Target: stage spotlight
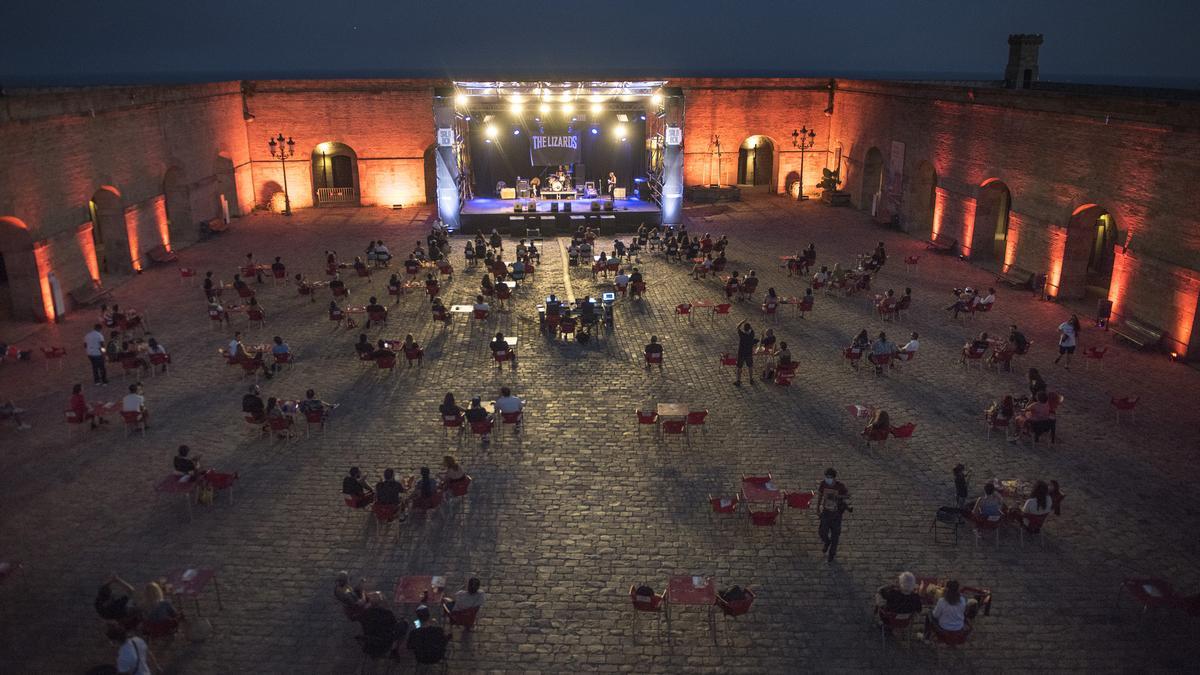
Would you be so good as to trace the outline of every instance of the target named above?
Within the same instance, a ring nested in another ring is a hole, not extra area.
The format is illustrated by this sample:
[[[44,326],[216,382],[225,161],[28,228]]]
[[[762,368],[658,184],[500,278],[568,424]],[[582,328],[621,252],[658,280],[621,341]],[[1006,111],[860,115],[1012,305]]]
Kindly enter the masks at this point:
[[[645,115],[641,115],[640,118],[641,121],[645,121],[646,120],[646,116]]]
[[[561,102],[565,103],[569,103],[571,100],[571,95],[568,93],[563,93],[560,98]]]
[[[539,107],[539,112],[543,115],[549,114],[551,110],[551,106],[547,103],[542,103]]]
[[[520,130],[515,128],[513,131],[513,135],[520,135],[521,131]]]
[[[463,119],[465,120],[463,121],[471,121],[472,118],[471,115],[465,115]]]
[[[599,133],[599,129],[596,127],[592,127],[591,129],[591,133],[594,135],[596,135]]]
[[[603,106],[599,103],[594,103],[590,106],[590,111],[593,116],[598,115],[603,111]]]
[[[654,105],[661,105],[663,101],[663,98],[661,94],[656,93],[652,95],[651,100]]]
[[[490,139],[495,138],[498,134],[498,130],[494,125],[488,124],[485,130],[486,137]]]
[[[513,102],[510,107],[510,110],[513,115],[521,115],[523,111],[523,107],[522,103],[518,102]]]
[[[568,102],[562,106],[562,111],[564,115],[571,115],[574,111],[574,105]]]
[[[524,99],[522,95],[518,94],[513,94],[510,98],[510,102],[515,103],[523,103]]]
[[[464,94],[460,93],[455,96],[455,104],[461,107],[466,105],[468,101],[468,97]]]
[[[618,124],[615,128],[614,133],[616,136],[622,138],[623,141],[627,134],[627,129],[625,124]]]

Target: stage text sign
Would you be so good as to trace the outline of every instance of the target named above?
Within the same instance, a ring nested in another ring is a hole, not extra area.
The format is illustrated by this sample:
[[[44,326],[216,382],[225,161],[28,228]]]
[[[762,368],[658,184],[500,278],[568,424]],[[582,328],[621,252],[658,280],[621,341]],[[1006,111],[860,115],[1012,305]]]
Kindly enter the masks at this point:
[[[575,134],[565,135],[530,135],[530,149],[531,163],[535,166],[546,166],[569,165],[578,163],[580,155],[579,148],[579,136]]]

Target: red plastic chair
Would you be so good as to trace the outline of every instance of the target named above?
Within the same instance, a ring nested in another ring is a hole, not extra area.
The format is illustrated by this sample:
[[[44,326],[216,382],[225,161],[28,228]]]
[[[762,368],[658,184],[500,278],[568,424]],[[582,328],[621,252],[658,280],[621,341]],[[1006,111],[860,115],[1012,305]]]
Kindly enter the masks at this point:
[[[800,492],[783,492],[784,503],[788,508],[806,510],[810,508],[815,497],[815,491],[808,490]]]
[[[858,350],[851,347],[848,347],[843,350],[843,358],[852,368],[857,369],[859,361],[861,360],[863,354],[862,350]]]
[[[498,369],[502,368],[503,364],[513,359],[515,354],[510,350],[506,350],[502,351],[494,351],[493,354],[494,360]]]
[[[934,644],[940,643],[952,648],[962,645],[966,643],[972,631],[972,626],[970,622],[964,623],[964,629],[957,631],[945,631],[939,628],[935,621],[930,631],[930,636]]]
[[[916,425],[910,422],[897,427],[891,427],[890,432],[892,437],[898,440],[906,440],[911,438],[915,431]]]
[[[655,353],[645,353],[644,355],[647,366],[658,365],[661,371],[663,364],[663,352],[657,352]]]
[[[247,319],[252,322],[258,322],[261,327],[265,325],[265,313],[260,309],[256,307],[247,307],[246,311]]]
[[[1130,422],[1135,421],[1134,414],[1140,397],[1136,396],[1129,397],[1129,396],[1119,398],[1115,396],[1111,398],[1111,405],[1116,409],[1116,418],[1119,425],[1122,413],[1128,413]]]
[[[435,281],[427,281],[425,289],[430,299],[434,298],[438,296],[440,292],[440,285]]]
[[[172,637],[177,633],[180,625],[178,619],[168,619],[160,621],[142,621],[138,629],[147,641],[159,640]]]
[[[915,617],[915,614],[898,614],[889,611],[882,607],[877,609],[876,614],[880,624],[881,646],[886,644],[888,634],[897,635],[907,635]]]
[[[281,281],[286,279],[286,267],[282,267],[277,269],[273,267],[272,270],[272,275],[275,280]]]
[[[327,419],[326,411],[322,409],[312,409],[304,413],[306,424],[305,432],[307,436],[313,425],[318,425],[322,433],[324,433]]]
[[[630,287],[630,297],[636,297],[641,298],[645,296],[646,286],[645,282],[631,282]]]
[[[861,437],[865,440],[866,447],[870,447],[872,443],[878,443],[881,447],[885,445],[891,433],[891,429],[872,429],[869,431],[864,431]]]
[[[152,353],[148,355],[151,366],[163,366],[171,363],[171,358],[169,354],[161,353]],[[154,368],[151,369],[152,375],[155,371]]]
[[[774,383],[780,386],[790,386],[797,372],[798,366],[798,362],[793,362],[779,367],[776,371]]]
[[[368,318],[371,323],[383,326],[387,325],[388,318],[388,314],[386,310],[382,311],[376,311],[368,312]]]
[[[121,414],[124,424],[125,430],[125,435],[128,436],[131,430],[141,432],[144,436],[145,430],[145,426],[143,413],[134,411],[122,411]]]
[[[62,359],[67,353],[63,347],[55,346],[48,349],[44,347],[40,347],[40,350],[46,360],[48,369],[51,361],[56,361],[61,369],[62,365]]]
[[[333,297],[349,297],[348,289],[344,286],[331,286],[331,292]]]
[[[680,316],[688,316],[690,320],[692,306],[687,303],[682,303],[677,305],[674,311],[675,316],[677,321]]]
[[[444,615],[449,626],[458,626],[468,630],[474,627],[479,611],[481,607],[477,606],[467,609],[446,611]]]
[[[699,411],[690,411],[686,418],[686,422],[689,427],[700,427],[706,435],[706,430],[705,421],[709,411],[706,409]]]
[[[340,310],[330,310],[328,314],[329,320],[339,324],[344,320],[344,313]]]
[[[515,430],[516,426],[522,422],[523,418],[523,411],[518,411],[514,412],[500,412],[501,422],[501,429],[510,424]]]
[[[986,517],[976,514],[971,514],[971,516],[967,519],[975,530],[977,535],[975,541],[977,547],[982,538],[990,533],[994,538],[995,543],[997,550],[999,547],[999,532],[1005,523],[1004,516]]]
[[[559,334],[565,341],[570,336],[575,335],[577,328],[577,324],[573,322],[566,323],[566,324],[560,322],[559,327]]]
[[[454,270],[452,265],[449,262],[443,261],[438,264],[438,271],[440,275],[448,280],[452,278]]]
[[[423,362],[423,356],[424,350],[418,347],[416,348],[404,348],[403,353],[410,368],[412,365],[413,361],[416,361],[419,367]]]
[[[730,313],[732,305],[729,303],[721,303],[713,307],[711,319],[721,315],[728,316]]]
[[[468,475],[459,480],[451,481],[447,482],[445,489],[448,495],[452,497],[463,497],[468,494],[470,485],[473,479]]]
[[[716,600],[716,605],[721,609],[724,616],[734,618],[747,614],[750,610],[757,596],[749,589],[743,589],[745,593],[745,597],[741,599],[732,601],[727,601],[718,596]]]
[[[393,504],[381,504],[377,502],[373,502],[371,506],[371,510],[378,525],[381,526],[388,524],[394,521],[398,518],[400,509],[399,505]]]
[[[736,356],[731,356],[729,352],[725,352],[720,355],[720,365],[725,366],[736,367],[738,360]]]
[[[1044,525],[1050,514],[1035,515],[1029,514],[1018,514],[1018,518],[1020,541],[1023,548],[1026,533],[1038,536],[1040,546],[1044,548]]]
[[[391,371],[394,372],[397,360],[395,356],[387,356],[383,357],[377,358],[375,360],[378,369]]]
[[[1102,360],[1107,352],[1109,347],[1097,347],[1093,346],[1085,349],[1083,353],[1085,367],[1086,369],[1088,361],[1095,361],[1098,365],[1102,364]]]
[[[422,512],[436,510],[441,506],[443,498],[443,494],[441,490],[437,490],[427,497],[418,496],[413,498],[411,505],[412,510]]]
[[[755,511],[752,506],[749,513],[752,525],[757,526],[772,526],[776,525],[782,509],[778,506],[772,506],[769,510],[763,511]]]
[[[993,430],[998,429],[1004,429],[1007,437],[1009,427],[1012,423],[1012,419],[1004,418],[994,415],[991,416],[985,416],[986,437],[989,438]]]
[[[450,429],[458,429],[459,436],[461,437],[464,429],[464,417],[461,415],[442,415],[442,424],[444,431],[444,435],[448,433]]]
[[[473,312],[473,316],[475,320],[482,321],[487,321],[489,314],[489,310],[475,309]]]
[[[634,611],[634,618],[635,630],[641,613],[654,613],[661,622],[663,605],[666,598],[665,594],[660,594],[651,592],[649,595],[638,595],[638,585],[635,584],[630,587],[629,594],[629,598]]]
[[[1126,578],[1122,580],[1120,589],[1123,594],[1127,594],[1133,598],[1136,603],[1142,607],[1142,617],[1150,608],[1168,608],[1180,605],[1181,599],[1176,593],[1169,582],[1160,578]]]
[[[636,410],[636,412],[638,423],[639,436],[643,427],[648,426],[656,426],[658,422],[658,414],[654,411],[645,412],[641,410]]]
[[[735,514],[740,506],[740,500],[736,493],[733,497],[723,498],[709,495],[708,498],[711,508],[711,513],[716,514]]]
[[[274,433],[283,435],[288,440],[292,439],[292,433],[293,421],[289,417],[268,417],[267,421],[269,429]]]
[[[660,426],[663,436],[677,436],[683,439],[685,443],[690,444],[686,431],[687,427],[687,420],[663,420]]]
[[[489,420],[481,420],[483,421],[472,422],[470,425],[471,433],[480,436],[482,438],[489,434],[493,428],[494,422]]]
[[[193,268],[181,267],[177,269],[179,269],[180,277],[180,281],[182,285],[185,280],[189,280],[195,278],[197,274],[196,270]],[[190,280],[188,283],[192,283]]]
[[[918,268],[920,256],[916,255],[917,256],[905,256],[904,261],[907,270],[911,272],[916,272]]]

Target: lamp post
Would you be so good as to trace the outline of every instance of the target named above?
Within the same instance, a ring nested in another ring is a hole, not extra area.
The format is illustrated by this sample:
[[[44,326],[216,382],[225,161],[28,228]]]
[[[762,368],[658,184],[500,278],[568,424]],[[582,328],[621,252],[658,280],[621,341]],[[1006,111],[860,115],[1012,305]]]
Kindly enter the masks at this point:
[[[793,147],[799,149],[801,156],[801,162],[799,184],[797,199],[802,201],[809,198],[803,193],[803,183],[805,156],[806,152],[815,145],[815,130],[809,130],[804,126],[799,130],[793,130],[792,137],[792,141]]]
[[[283,177],[285,196],[285,209],[283,215],[288,216],[292,215],[290,204],[290,197],[288,189],[286,170],[286,161],[294,155],[295,142],[291,137],[285,138],[281,132],[277,137],[269,139],[269,146],[272,157],[280,160],[283,173]]]

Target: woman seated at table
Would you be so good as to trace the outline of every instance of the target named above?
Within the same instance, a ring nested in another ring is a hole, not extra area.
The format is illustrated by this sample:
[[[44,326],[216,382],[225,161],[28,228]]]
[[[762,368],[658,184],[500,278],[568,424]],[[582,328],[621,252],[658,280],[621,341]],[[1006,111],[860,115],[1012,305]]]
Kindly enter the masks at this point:
[[[197,456],[190,456],[190,448],[186,445],[180,445],[177,450],[177,454],[172,461],[172,467],[175,473],[180,476],[187,476],[193,480],[197,478],[201,475],[200,466],[200,458]]]
[[[826,266],[822,266],[817,273],[813,274],[813,285],[818,288],[819,288],[830,282],[831,276]]]
[[[358,336],[358,341],[354,344],[355,352],[361,359],[365,360],[371,357],[371,355],[374,351],[374,347],[370,342],[368,337],[365,333]]]
[[[185,616],[168,600],[164,596],[162,588],[155,582],[148,582],[145,587],[143,605],[144,609],[143,623],[159,626],[170,627],[177,626],[185,622]]]
[[[776,355],[776,364],[779,369],[785,369],[795,364],[787,342],[780,342],[779,350]]]
[[[774,332],[773,328],[767,328],[759,343],[759,349],[760,353],[770,356],[774,355],[778,339]]]
[[[693,265],[691,272],[692,280],[697,280],[702,276],[706,276],[711,269],[712,261],[712,257],[710,253],[703,259],[699,259]]]
[[[739,271],[733,270],[724,285],[724,291],[727,299],[732,298],[738,291],[740,286],[739,277]]]
[[[292,415],[282,410],[276,397],[268,397],[266,404],[266,415],[269,422],[276,420],[285,420],[288,428],[294,424],[294,419]],[[280,438],[284,438],[284,434],[280,434]]]
[[[869,335],[866,329],[864,327],[855,337],[850,345],[850,349],[859,353],[863,352],[870,348],[871,342]]]
[[[450,455],[443,456],[443,470],[440,476],[443,488],[467,479],[467,475],[455,457]]]
[[[72,389],[72,393],[69,400],[68,409],[71,412],[79,419],[90,423],[90,428],[94,430],[98,427],[98,423],[103,423],[106,421],[102,418],[98,418],[92,413],[82,392],[82,384],[75,384]]]
[[[959,581],[951,579],[947,582],[940,597],[927,620],[927,632],[932,630],[952,633],[964,630],[966,624],[967,600],[961,595]]]
[[[362,508],[372,503],[375,499],[375,495],[373,490],[363,476],[361,470],[357,467],[350,467],[348,475],[344,477],[342,491],[343,494],[350,497],[354,508]]]
[[[402,348],[410,367],[412,360],[416,360],[419,366],[422,362],[423,354],[423,350],[419,344],[414,338],[412,334],[406,334]]]
[[[1037,369],[1031,367],[1028,371],[1029,388],[1031,396],[1035,399],[1039,393],[1045,393],[1047,390],[1047,384]]]
[[[214,297],[208,297],[208,312],[210,316],[218,319],[228,325],[230,321],[230,318],[228,313],[218,300]]]
[[[987,332],[982,332],[975,338],[964,344],[960,356],[960,364],[965,364],[969,353],[974,354],[982,354],[988,351],[992,347]]]
[[[149,374],[150,369],[150,365],[147,359],[143,358],[136,349],[134,343],[127,341],[122,342],[117,355],[117,360],[123,363],[131,363],[136,364],[140,374],[144,375]]]
[[[954,318],[958,317],[959,313],[970,311],[970,309],[974,303],[976,296],[975,291],[969,287],[962,289],[954,289],[956,299],[951,305],[945,308],[948,311],[953,311]]]
[[[450,316],[440,297],[434,297],[430,303],[431,315],[433,320],[442,322],[448,324],[450,321]]]
[[[167,370],[167,366],[171,361],[170,356],[164,345],[160,344],[155,337],[149,337],[147,344],[147,353],[151,355],[160,355],[162,359],[161,368],[161,372],[165,373]]]
[[[1052,501],[1050,497],[1050,492],[1048,484],[1044,481],[1039,480],[1035,484],[1031,492],[1031,496],[1025,501],[1021,508],[1020,518],[1024,524],[1032,520],[1028,517],[1039,518],[1048,515],[1052,512]]]
[[[438,481],[431,476],[431,471],[429,467],[421,467],[419,470],[420,476],[416,481],[413,487],[413,491],[410,501],[411,505],[416,508],[430,508],[433,500],[439,489]]]
[[[391,348],[385,340],[379,339],[376,344],[376,347],[372,353],[372,358],[377,361],[384,359],[395,359],[397,355],[395,351]]]
[[[867,440],[874,440],[889,432],[891,428],[889,414],[884,410],[880,409],[875,412],[870,422],[864,428],[860,435]]]
[[[880,299],[876,306],[878,312],[881,316],[889,314],[895,311],[897,302],[893,289],[888,289],[884,295]]]
[[[1014,399],[1011,395],[1006,395],[999,403],[993,402],[985,413],[985,416],[990,426],[994,427],[1003,424],[1005,427],[1007,440],[1014,443],[1016,442],[1016,438],[1012,432],[1016,415]]]
[[[995,521],[1000,519],[1004,514],[1004,505],[1002,497],[999,495],[993,483],[989,481],[984,486],[984,495],[977,499],[975,504],[972,510],[972,514],[977,518],[989,521]]]
[[[481,277],[480,284],[481,293],[486,296],[492,296],[494,293],[494,285],[491,277],[489,273],[485,272]]]
[[[448,391],[442,403],[439,407],[439,412],[445,421],[461,418],[465,412],[461,407],[457,405],[454,395]]]
[[[905,571],[900,574],[895,584],[889,584],[878,589],[876,596],[876,608],[893,616],[920,613],[922,609],[922,602],[917,590],[917,584],[915,576],[910,572]]]
[[[982,311],[988,311],[995,302],[996,300],[995,289],[989,287],[987,295],[982,297],[975,297],[975,303],[978,309]]]
[[[335,275],[328,283],[331,292],[335,297],[344,292],[346,292],[346,297],[348,297],[348,293],[344,282],[340,277],[340,275]]]
[[[762,303],[762,308],[764,312],[772,313],[777,311],[779,302],[775,287],[769,287]]]
[[[1049,395],[1043,390],[1038,392],[1035,399],[1029,404],[1018,418],[1018,425],[1022,432],[1033,436],[1034,441],[1040,440],[1041,434],[1049,432],[1051,443],[1055,442],[1056,421],[1049,402]]]
[[[474,397],[471,402],[469,407],[465,412],[465,418],[468,424],[473,424],[483,422],[493,422],[494,418],[482,407],[482,403],[480,397]],[[482,434],[482,441],[486,446],[490,441],[489,434]]]

